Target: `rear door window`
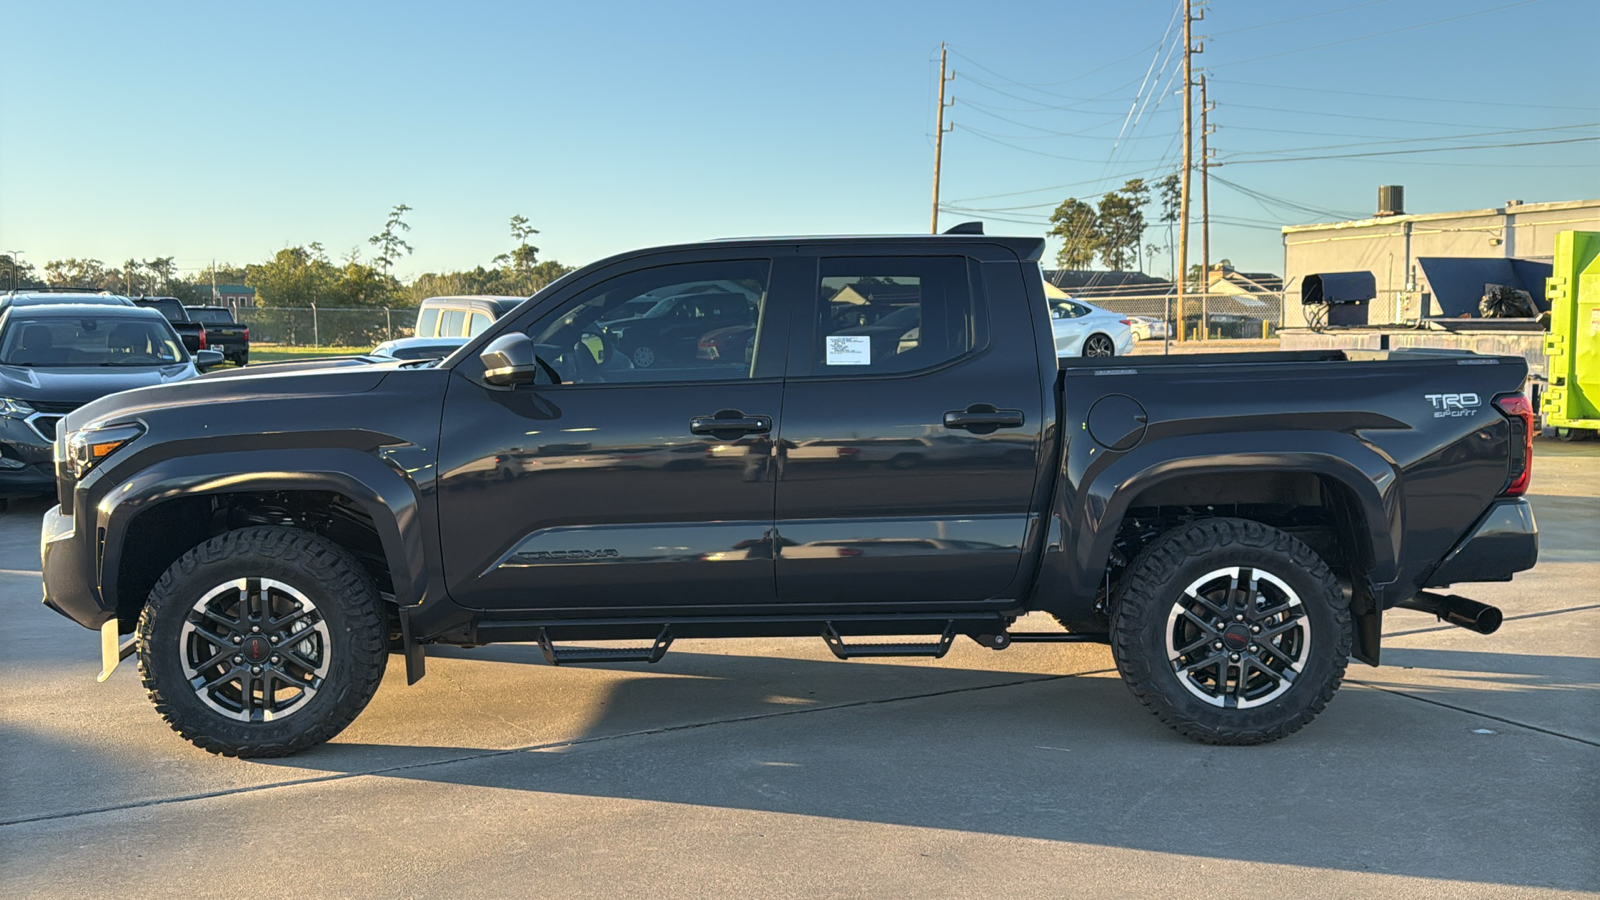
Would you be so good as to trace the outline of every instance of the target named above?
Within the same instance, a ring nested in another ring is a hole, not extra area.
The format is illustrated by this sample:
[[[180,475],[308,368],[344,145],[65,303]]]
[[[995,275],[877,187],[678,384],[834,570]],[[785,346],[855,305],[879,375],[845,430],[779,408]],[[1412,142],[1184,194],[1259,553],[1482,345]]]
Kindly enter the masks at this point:
[[[467,334],[468,337],[474,337],[480,334],[488,328],[491,323],[490,317],[486,313],[476,311],[471,314]]]
[[[440,310],[436,307],[422,309],[419,314],[415,331],[415,337],[431,337],[436,335]]]
[[[447,309],[442,312],[439,335],[454,337],[465,336],[465,322],[467,311],[460,309]]]
[[[814,333],[812,375],[827,376],[899,373],[935,366],[959,358],[973,350],[977,344],[973,296],[965,257],[838,258],[821,260]]]

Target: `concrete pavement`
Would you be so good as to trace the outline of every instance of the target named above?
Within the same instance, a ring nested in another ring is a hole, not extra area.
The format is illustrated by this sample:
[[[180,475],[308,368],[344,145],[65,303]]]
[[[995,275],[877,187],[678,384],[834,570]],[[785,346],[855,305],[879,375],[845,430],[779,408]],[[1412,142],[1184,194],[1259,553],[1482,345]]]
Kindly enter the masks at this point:
[[[172,735],[146,703],[131,664],[98,686],[95,636],[38,605],[37,505],[17,504],[0,523],[0,895],[38,897],[277,893],[308,897],[381,896],[777,897],[1278,895],[1301,897],[1545,897],[1600,892],[1600,444],[1540,444],[1534,482],[1543,546],[1541,566],[1510,584],[1461,587],[1457,592],[1502,606],[1509,618],[1496,636],[1477,636],[1407,610],[1390,614],[1383,668],[1357,666],[1327,712],[1298,735],[1262,748],[1215,748],[1189,743],[1162,726],[1122,688],[1103,646],[1023,645],[999,654],[962,641],[943,661],[835,662],[819,640],[681,641],[660,665],[551,669],[530,646],[430,651],[428,679],[409,689],[397,664],[364,716],[331,744],[285,761],[255,762],[213,758]]]

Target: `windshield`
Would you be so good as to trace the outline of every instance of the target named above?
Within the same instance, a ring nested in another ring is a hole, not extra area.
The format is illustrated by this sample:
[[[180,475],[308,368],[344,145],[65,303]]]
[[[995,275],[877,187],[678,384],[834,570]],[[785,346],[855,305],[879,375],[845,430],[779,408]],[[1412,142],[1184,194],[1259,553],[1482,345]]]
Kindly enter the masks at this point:
[[[177,340],[165,323],[117,317],[81,316],[30,319],[13,317],[0,336],[0,364],[35,367],[66,367],[89,366],[130,367],[171,365],[183,362],[187,357]]]
[[[216,309],[191,309],[187,310],[191,321],[196,321],[205,324],[235,324],[232,314],[228,310]]]

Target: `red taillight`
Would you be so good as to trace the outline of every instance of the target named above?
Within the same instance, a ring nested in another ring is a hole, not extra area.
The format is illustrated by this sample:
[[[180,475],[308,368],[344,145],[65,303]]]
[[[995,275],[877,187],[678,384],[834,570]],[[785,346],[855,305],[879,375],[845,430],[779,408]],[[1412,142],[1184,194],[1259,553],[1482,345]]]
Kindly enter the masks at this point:
[[[247,343],[250,339],[250,333],[247,325],[243,330],[242,339]]]
[[[1134,323],[1128,319],[1120,319],[1120,323],[1126,326],[1130,326]]]
[[[202,328],[199,333],[198,340],[198,349],[202,350],[207,349],[208,345],[207,335],[204,329]]]
[[[861,449],[854,447],[838,447],[836,453],[837,457],[842,458],[853,458],[859,455]]]
[[[1500,492],[1500,496],[1520,496],[1526,492],[1531,476],[1533,429],[1533,409],[1530,400],[1522,393],[1499,396],[1492,402],[1507,418],[1511,424],[1512,438],[1509,472],[1506,484]]]

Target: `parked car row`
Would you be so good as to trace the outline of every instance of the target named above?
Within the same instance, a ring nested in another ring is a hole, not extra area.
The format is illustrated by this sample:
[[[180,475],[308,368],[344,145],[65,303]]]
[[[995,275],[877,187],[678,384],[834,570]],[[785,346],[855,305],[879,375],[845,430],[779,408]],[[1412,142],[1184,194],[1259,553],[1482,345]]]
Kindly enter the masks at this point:
[[[77,408],[112,393],[187,380],[223,362],[220,351],[188,348],[171,321],[154,308],[142,307],[126,297],[100,293],[11,292],[0,296],[0,506],[9,498],[52,492],[55,482],[54,446],[57,422]]]

